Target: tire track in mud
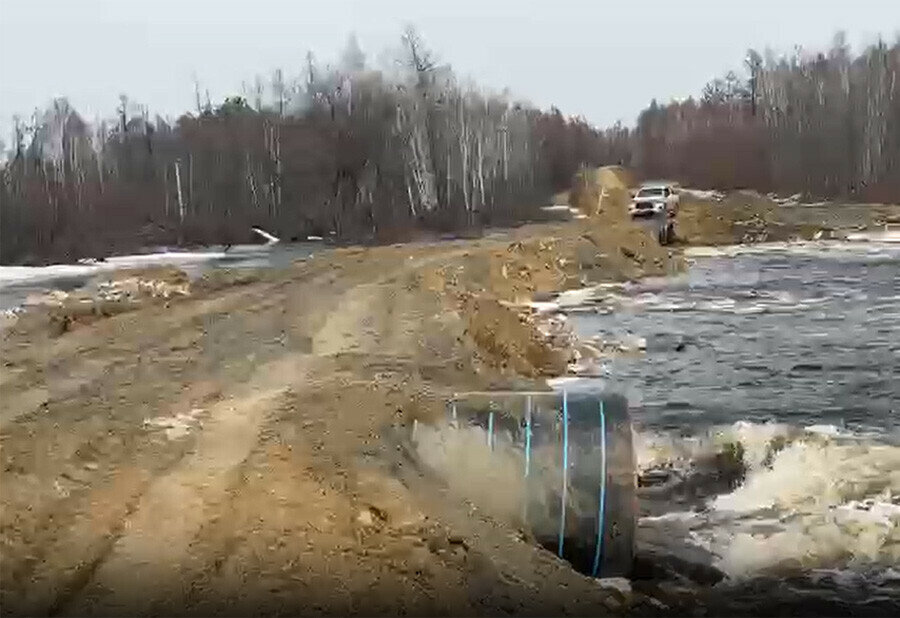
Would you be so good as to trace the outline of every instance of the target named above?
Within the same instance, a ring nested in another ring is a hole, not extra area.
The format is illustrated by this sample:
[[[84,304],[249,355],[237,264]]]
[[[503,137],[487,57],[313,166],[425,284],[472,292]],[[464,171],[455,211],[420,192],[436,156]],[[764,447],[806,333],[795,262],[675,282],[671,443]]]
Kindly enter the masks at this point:
[[[193,540],[205,522],[206,505],[217,503],[229,487],[228,480],[258,444],[258,435],[266,417],[262,407],[275,408],[287,385],[302,381],[311,356],[293,355],[260,367],[246,382],[243,390],[249,390],[251,394],[218,403],[208,416],[192,450],[170,468],[142,485],[124,520],[113,525],[108,546],[83,568],[77,570],[55,603],[55,611],[62,613],[119,613],[151,601],[141,585],[151,581],[157,605],[163,597],[169,604],[181,594],[179,574],[201,571],[206,560],[192,551]],[[241,307],[242,314],[260,312],[286,302],[283,296],[268,296],[266,302]],[[356,288],[352,287],[330,299],[317,298],[317,313],[328,315],[329,299],[341,307],[345,293]],[[321,330],[330,331],[324,324]]]
[[[89,484],[61,519],[57,504],[47,503],[40,508],[55,531],[37,538],[35,561],[23,571],[14,566],[29,583],[2,591],[7,597],[19,594],[37,604],[27,613],[118,613],[146,605],[144,601],[184,598],[180,575],[196,573],[215,560],[194,544],[207,518],[219,516],[212,505],[221,504],[237,471],[260,443],[260,431],[267,421],[268,408],[274,408],[290,386],[300,389],[311,364],[348,350],[360,350],[353,342],[360,336],[364,352],[376,352],[380,341],[371,332],[364,337],[358,326],[367,324],[373,307],[369,292],[381,288],[375,299],[394,303],[394,291],[403,289],[399,277],[438,260],[448,259],[449,251],[437,252],[413,261],[393,255],[375,279],[361,280],[359,275],[337,281],[334,272],[321,273],[281,293],[271,293],[274,288],[296,283],[290,280],[264,289],[247,290],[234,300],[235,315],[249,318],[234,325],[241,330],[236,338],[199,340],[201,357],[226,358],[247,343],[258,344],[260,323],[320,343],[320,355],[272,350],[282,356],[257,368],[245,381],[235,374],[241,385],[233,389],[227,381],[222,387],[232,398],[216,403],[192,443],[163,452],[174,458],[161,468],[145,461],[154,452],[137,443],[141,457],[131,473],[125,461],[106,471],[107,485]],[[154,384],[133,383],[127,379],[139,368],[132,361],[101,375],[99,388],[125,380],[123,388],[132,395],[142,389],[165,387],[154,374]],[[179,316],[162,332],[177,337],[192,328],[191,321],[208,316],[194,306],[187,316]],[[159,342],[159,329],[148,337],[138,336],[141,354],[167,349],[170,341]],[[284,313],[286,308],[311,310],[298,323]],[[17,418],[18,435],[35,421],[28,415]],[[314,439],[306,458],[310,463],[320,459]],[[220,380],[234,372],[228,368],[211,368]],[[74,407],[87,393],[79,388],[70,404]],[[271,311],[283,304],[281,317]],[[381,320],[369,326],[384,330]],[[342,324],[352,331],[346,339]],[[273,313],[268,320],[259,313]]]
[[[105,614],[131,614],[136,607],[148,607],[162,598],[170,602],[183,595],[181,575],[196,557],[192,556],[192,542],[211,514],[209,506],[220,502],[229,485],[231,475],[246,459],[257,444],[260,430],[270,410],[275,409],[287,390],[284,384],[303,379],[308,361],[302,357],[293,357],[263,366],[249,391],[220,402],[210,413],[195,441],[194,449],[168,471],[151,482],[141,496],[135,509],[125,521],[122,533],[84,587],[71,602],[61,607],[61,613],[78,615]]]
[[[97,509],[97,501],[112,500],[123,504],[142,494],[145,477],[163,473],[171,459],[181,457],[187,445],[158,439],[160,432],[146,425],[146,416],[167,408],[177,423],[216,402],[230,382],[224,378],[205,379],[203,370],[183,376],[173,372],[173,367],[153,355],[143,363],[126,363],[96,386],[110,395],[121,392],[126,398],[109,401],[109,397],[81,390],[69,400],[57,402],[38,417],[23,417],[3,429],[3,482],[6,487],[2,503],[2,538],[4,550],[2,594],[8,597],[35,597],[29,590],[41,588],[40,580],[66,580],[61,573],[77,571],[74,559],[92,561],[102,542],[97,538],[105,534],[114,536],[115,516],[121,509]],[[175,364],[174,371],[191,360],[190,354]],[[84,521],[84,512],[92,512],[94,521]],[[35,443],[41,445],[44,455],[33,452]],[[206,345],[228,345],[213,338]],[[133,467],[139,467],[141,475],[128,475]],[[114,476],[119,473],[130,482],[122,482]],[[242,327],[228,322],[218,327]],[[257,312],[261,304],[250,307]]]
[[[30,415],[34,415],[47,405],[73,397],[96,388],[99,381],[121,375],[131,369],[130,359],[170,350],[185,350],[197,345],[210,328],[209,319],[227,318],[236,312],[265,311],[282,303],[292,286],[316,285],[334,276],[325,261],[302,266],[300,271],[274,281],[263,280],[223,292],[203,291],[197,296],[177,300],[171,304],[154,303],[95,323],[56,339],[44,338],[47,350],[40,355],[38,361],[25,357],[26,365],[15,370],[6,369],[0,383],[3,404],[0,410],[0,428]],[[16,365],[19,355],[15,340],[4,340],[1,346],[5,365]],[[42,385],[17,389],[28,378]],[[124,347],[117,343],[124,338],[127,342]],[[91,367],[86,370],[77,366],[86,364]],[[28,342],[29,353],[34,342]]]
[[[44,377],[44,385],[27,388],[15,394],[15,378],[3,385],[3,408],[0,412],[0,428],[38,413],[40,409],[55,402],[62,401],[97,388],[102,379],[116,379],[134,368],[127,360],[147,356],[173,349],[184,349],[192,347],[207,333],[201,324],[191,329],[191,322],[200,319],[207,320],[213,317],[227,317],[246,300],[254,296],[262,296],[269,299],[252,307],[257,311],[264,311],[279,303],[281,299],[277,296],[265,296],[277,285],[270,285],[263,289],[243,290],[235,297],[195,301],[186,309],[178,312],[178,319],[167,322],[163,329],[146,335],[141,333],[136,346],[122,351],[123,355],[110,358],[93,359],[89,356],[59,357],[51,352],[48,367],[38,370],[44,375],[48,369],[55,374]],[[140,311],[126,315],[130,323],[144,318],[152,320],[157,316]],[[90,366],[86,371],[63,367],[67,360]],[[101,325],[106,329],[113,328],[115,317],[110,319],[110,324]],[[178,341],[186,332],[190,337],[189,341]]]
[[[101,411],[84,399],[88,395],[81,389],[65,405],[72,410],[57,410],[56,421],[25,416],[4,428],[3,441],[14,449],[5,449],[3,479],[20,497],[5,493],[1,511],[5,511],[3,533],[4,557],[4,584],[0,592],[9,601],[4,607],[22,609],[26,614],[44,613],[48,606],[60,607],[85,584],[122,532],[122,518],[132,511],[153,478],[164,474],[184,456],[191,442],[162,448],[140,430],[140,413],[135,427],[114,417],[93,419]],[[61,497],[45,490],[33,499],[27,497],[47,484],[46,478],[66,478],[72,466],[65,453],[93,452],[97,434],[83,434],[81,447],[66,435],[78,440],[79,431],[71,435],[73,412],[87,430],[109,424],[109,433],[125,431],[129,439],[123,446],[126,450],[137,448],[134,462],[103,450],[95,454],[101,458],[86,472],[75,462],[77,486],[71,496],[67,492]],[[199,383],[191,379],[189,386],[170,407],[173,417],[206,402],[214,402],[235,378],[242,384],[245,379],[241,375],[221,376],[226,381],[217,387],[216,380],[204,380],[201,373]],[[157,389],[177,393],[170,382],[145,384],[134,380],[138,366],[131,362],[119,368],[115,374],[104,374],[102,389],[115,394],[120,387],[132,395],[146,389]],[[236,316],[256,316],[284,302],[284,294],[265,294],[258,289],[240,295],[245,302]],[[222,327],[237,326],[239,341],[214,339],[205,340],[206,347],[233,346],[252,341],[264,320],[254,319],[250,324],[230,324]],[[29,464],[29,444],[41,442],[40,437],[45,431],[56,444],[46,451],[55,455],[43,464],[36,460]],[[191,326],[182,319],[166,331],[178,333]],[[192,306],[188,320],[203,317]],[[280,288],[294,281],[289,280],[267,288]],[[233,375],[236,368],[228,367],[224,373]],[[62,466],[62,477],[51,470]],[[253,352],[241,363],[253,362]],[[167,343],[163,341],[156,349],[166,349]],[[167,461],[161,468],[156,461],[160,459]],[[153,348],[152,344],[143,349],[145,354]],[[134,409],[128,409],[129,416],[134,417]],[[208,367],[216,375],[218,367]],[[229,317],[220,311],[215,315]]]
[[[8,477],[4,478],[8,491],[3,494],[2,510],[6,511],[2,533],[5,546],[2,593],[6,600],[2,606],[12,614],[29,615],[55,614],[85,585],[125,531],[125,523],[138,507],[143,496],[155,480],[168,474],[195,448],[189,434],[169,438],[168,430],[136,427],[137,435],[124,446],[124,453],[99,447],[97,462],[86,468],[62,458],[61,471],[51,472],[48,478],[67,479],[70,487],[62,486],[56,480],[56,489],[32,496],[34,483],[47,484],[47,474],[41,475],[30,482]],[[197,384],[179,397],[170,407],[174,420],[181,416],[184,410],[196,410],[195,406],[221,400],[217,385],[208,381]],[[92,450],[96,438],[81,436],[86,441],[75,451]],[[27,516],[16,515],[16,504],[26,504]]]
[[[314,334],[309,382],[293,390],[280,415],[267,425],[266,438],[260,442],[229,489],[221,513],[199,532],[195,545],[205,547],[206,557],[181,578],[190,593],[173,603],[169,598],[154,605],[150,613],[180,610],[201,615],[219,613],[224,606],[238,614],[280,611],[378,612],[391,613],[398,605],[371,603],[380,596],[386,599],[404,597],[412,606],[428,608],[433,601],[427,590],[463,589],[456,565],[437,567],[420,526],[426,525],[424,515],[416,512],[403,487],[359,464],[360,451],[372,446],[387,415],[381,395],[369,396],[371,381],[351,381],[341,363],[347,353],[362,359],[411,352],[422,323],[415,319],[418,291],[407,291],[404,277],[439,257],[405,263],[398,271],[348,288],[341,296],[336,311],[327,312]]]

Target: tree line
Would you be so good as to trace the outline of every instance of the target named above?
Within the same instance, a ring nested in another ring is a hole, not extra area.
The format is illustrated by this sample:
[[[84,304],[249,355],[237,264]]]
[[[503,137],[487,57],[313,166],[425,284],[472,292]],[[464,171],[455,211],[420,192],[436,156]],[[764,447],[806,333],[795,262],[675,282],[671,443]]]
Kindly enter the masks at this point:
[[[516,222],[532,217],[553,192],[567,187],[579,167],[615,163],[630,165],[643,177],[668,178],[698,187],[739,188],[874,201],[900,201],[900,44],[879,42],[854,55],[840,34],[828,51],[811,55],[798,50],[790,56],[750,51],[742,69],[710,82],[698,98],[661,105],[654,101],[640,115],[636,126],[597,129],[582,119],[564,117],[559,110],[541,111],[504,93],[490,93],[457,77],[410,27],[404,33],[391,68],[373,69],[352,36],[336,63],[322,66],[310,53],[297,77],[288,78],[280,70],[215,106],[195,88],[195,109],[170,122],[121,96],[116,119],[89,124],[62,98],[26,122],[15,118],[11,147],[0,171],[0,263],[36,263],[102,255],[150,246],[240,243],[252,240],[250,228],[256,225],[288,241],[313,235],[357,242],[398,240],[419,229],[448,230]]]
[[[854,56],[841,33],[836,35],[829,50],[812,54],[797,50],[788,56],[749,50],[741,73],[732,72],[709,83],[699,98],[662,105],[653,102],[639,117],[634,142],[635,163],[645,176],[671,177],[696,186],[724,189],[751,188],[760,191],[865,201],[900,202],[900,39],[890,46],[881,40]]]
[[[12,148],[0,181],[0,260],[4,263],[70,259],[160,245],[238,243],[252,240],[251,227],[258,226],[286,240],[317,236],[356,241],[396,240],[416,229],[448,230],[512,222],[532,216],[554,190],[565,186],[581,164],[597,165],[629,156],[626,130],[599,131],[580,118],[566,118],[556,109],[546,112],[461,81],[448,66],[440,63],[413,28],[403,34],[395,66],[385,70],[371,69],[353,36],[334,66],[322,66],[309,54],[299,78],[287,79],[281,71],[214,106],[196,90],[196,109],[170,123],[121,98],[116,121],[90,125],[62,98],[31,123],[16,121]]]

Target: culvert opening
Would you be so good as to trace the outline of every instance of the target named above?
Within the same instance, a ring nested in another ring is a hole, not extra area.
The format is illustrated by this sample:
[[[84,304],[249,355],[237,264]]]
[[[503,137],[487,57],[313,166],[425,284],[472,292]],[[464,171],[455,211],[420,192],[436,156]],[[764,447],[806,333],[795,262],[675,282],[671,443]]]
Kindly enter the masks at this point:
[[[626,399],[620,395],[601,391],[557,392],[486,392],[457,394],[448,404],[446,421],[435,425],[415,425],[412,435],[419,460],[442,477],[452,492],[472,502],[491,515],[527,529],[535,542],[567,561],[578,571],[594,577],[626,577],[631,574],[635,556],[636,480],[632,432]]]

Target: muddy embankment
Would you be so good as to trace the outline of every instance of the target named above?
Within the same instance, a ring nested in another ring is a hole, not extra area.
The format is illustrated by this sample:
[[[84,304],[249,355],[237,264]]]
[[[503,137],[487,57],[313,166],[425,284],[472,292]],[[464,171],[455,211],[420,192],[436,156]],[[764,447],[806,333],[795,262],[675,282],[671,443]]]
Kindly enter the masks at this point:
[[[495,493],[490,476],[467,473],[453,483],[426,472],[406,443],[413,424],[443,420],[446,401],[455,391],[514,387],[545,388],[543,378],[564,373],[573,354],[564,330],[547,331],[526,302],[570,288],[674,272],[682,266],[676,249],[660,247],[650,234],[626,218],[627,181],[620,170],[605,170],[580,177],[570,200],[589,217],[570,222],[529,226],[480,239],[327,251],[285,269],[238,275],[218,273],[192,283],[173,271],[121,273],[89,292],[57,298],[18,317],[0,336],[0,557],[0,601],[4,614],[141,614],[238,615],[283,613],[392,615],[579,614],[666,611],[656,599],[606,588],[532,543],[527,530],[479,505],[476,496]],[[463,500],[448,486],[481,488]],[[688,232],[687,242],[705,240],[702,232]]]
[[[677,221],[677,234],[681,243],[689,245],[723,245],[839,239],[854,231],[881,229],[886,223],[900,222],[900,206],[877,204],[801,203],[794,198],[780,198],[762,195],[752,191],[735,191],[726,194],[714,191],[688,191],[683,193]]]

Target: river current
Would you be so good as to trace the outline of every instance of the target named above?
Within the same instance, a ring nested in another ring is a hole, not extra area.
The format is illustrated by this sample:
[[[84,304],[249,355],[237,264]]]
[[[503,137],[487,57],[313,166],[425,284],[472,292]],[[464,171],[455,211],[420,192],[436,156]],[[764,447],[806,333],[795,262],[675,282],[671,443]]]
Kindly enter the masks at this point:
[[[639,549],[657,556],[678,556],[689,562],[705,562],[727,576],[716,588],[720,596],[751,590],[745,609],[751,612],[790,606],[832,612],[881,613],[900,604],[900,245],[812,243],[791,245],[689,250],[689,272],[676,278],[643,281],[607,295],[568,317],[581,340],[638,341],[644,352],[617,356],[605,366],[610,387],[629,396],[642,489]]]

